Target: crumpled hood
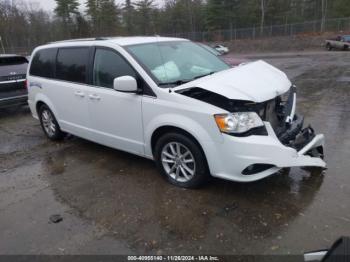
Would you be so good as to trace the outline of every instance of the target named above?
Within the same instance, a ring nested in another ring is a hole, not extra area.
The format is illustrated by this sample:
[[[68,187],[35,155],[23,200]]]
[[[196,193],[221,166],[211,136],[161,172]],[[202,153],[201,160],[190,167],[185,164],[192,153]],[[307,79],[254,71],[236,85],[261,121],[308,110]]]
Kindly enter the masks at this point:
[[[226,97],[229,99],[241,100],[257,102],[257,103],[269,100],[288,91],[292,85],[286,74],[269,64],[263,61],[257,61],[240,66],[210,75],[190,82],[175,88],[175,91],[186,89],[193,87],[199,87]]]

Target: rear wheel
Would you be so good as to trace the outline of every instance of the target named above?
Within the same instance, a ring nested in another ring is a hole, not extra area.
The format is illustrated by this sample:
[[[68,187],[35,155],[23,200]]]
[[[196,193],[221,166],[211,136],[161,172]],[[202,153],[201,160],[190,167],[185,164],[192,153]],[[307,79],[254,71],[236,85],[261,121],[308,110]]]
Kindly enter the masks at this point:
[[[65,135],[61,130],[55,117],[51,110],[50,110],[48,106],[44,105],[42,105],[39,110],[39,117],[41,125],[42,128],[45,134],[49,139],[54,141],[61,140],[64,136]]]
[[[170,133],[162,136],[157,142],[155,148],[155,159],[158,168],[170,183],[180,187],[191,188],[196,188],[204,184],[209,179],[209,173],[205,157],[199,145],[192,139],[182,134],[176,133]]]

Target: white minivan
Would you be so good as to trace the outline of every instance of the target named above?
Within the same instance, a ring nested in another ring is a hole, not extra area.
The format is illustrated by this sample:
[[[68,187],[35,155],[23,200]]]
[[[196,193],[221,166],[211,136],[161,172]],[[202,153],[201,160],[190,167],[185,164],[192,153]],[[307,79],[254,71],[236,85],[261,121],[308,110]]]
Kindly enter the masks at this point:
[[[303,117],[296,114],[296,89],[284,73],[263,61],[256,61],[232,68],[216,56],[199,45],[184,39],[156,37],[125,37],[73,40],[53,43],[35,48],[28,70],[27,81],[30,108],[34,117],[40,120],[43,130],[48,138],[53,140],[62,139],[68,133],[110,147],[155,160],[159,169],[170,182],[181,187],[198,187],[211,176],[239,182],[251,182],[267,177],[286,167],[303,166],[315,166],[324,168],[323,154],[324,136],[315,134],[311,127],[303,128]]]

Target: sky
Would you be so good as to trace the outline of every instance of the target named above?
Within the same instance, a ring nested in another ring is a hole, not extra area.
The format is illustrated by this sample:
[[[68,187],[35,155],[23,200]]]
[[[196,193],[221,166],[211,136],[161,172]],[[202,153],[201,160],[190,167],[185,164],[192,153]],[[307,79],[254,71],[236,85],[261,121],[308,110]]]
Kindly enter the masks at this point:
[[[30,2],[34,3],[38,3],[42,8],[48,11],[53,11],[56,5],[54,0],[25,0],[23,1],[28,3]],[[126,1],[124,0],[116,0],[114,1],[118,4],[124,3]],[[81,4],[81,6],[85,6],[85,4],[86,0],[79,0],[79,1]],[[156,0],[155,2],[161,3],[161,2],[165,0]]]

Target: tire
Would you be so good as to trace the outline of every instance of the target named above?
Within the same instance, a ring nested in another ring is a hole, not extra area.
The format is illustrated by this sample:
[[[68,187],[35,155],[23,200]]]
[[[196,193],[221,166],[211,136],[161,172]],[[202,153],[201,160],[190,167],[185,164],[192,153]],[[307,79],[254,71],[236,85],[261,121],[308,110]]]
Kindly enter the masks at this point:
[[[344,44],[343,50],[346,51],[349,49],[349,46],[345,45]]]
[[[326,48],[328,51],[332,51],[333,48],[332,48],[331,44],[328,43],[326,46]]]
[[[210,178],[208,165],[204,154],[198,143],[189,137],[179,133],[167,133],[158,139],[155,146],[155,159],[157,167],[166,179],[172,184],[179,187],[188,188],[197,188],[205,184]],[[182,154],[182,158],[178,156]],[[178,153],[180,147],[180,154]]]
[[[39,109],[39,117],[41,125],[42,128],[45,134],[50,140],[54,141],[58,141],[63,139],[65,135],[65,133],[61,131],[61,130],[57,121],[54,115],[47,105],[42,105]]]

